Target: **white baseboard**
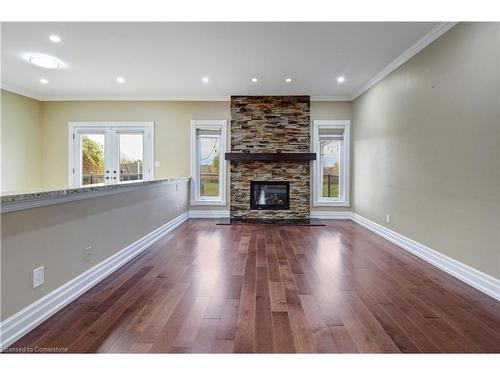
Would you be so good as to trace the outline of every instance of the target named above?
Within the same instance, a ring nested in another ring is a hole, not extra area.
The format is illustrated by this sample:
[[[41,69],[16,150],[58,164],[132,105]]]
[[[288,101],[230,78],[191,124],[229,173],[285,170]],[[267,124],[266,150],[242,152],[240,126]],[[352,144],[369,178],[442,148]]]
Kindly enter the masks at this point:
[[[189,218],[224,218],[229,217],[229,210],[190,210],[189,213]]]
[[[4,348],[11,344],[54,314],[130,260],[142,252],[189,218],[210,218],[229,217],[229,210],[190,210],[167,223],[77,277],[0,323],[0,348]],[[500,280],[485,274],[454,259],[448,257],[428,247],[383,226],[352,212],[330,211],[311,211],[311,217],[321,219],[350,219],[389,241],[406,250],[497,300],[500,300]]]
[[[320,219],[333,220],[331,219],[337,220],[341,220],[352,219],[352,213],[348,211],[327,211],[311,210],[310,214],[311,218]]]
[[[353,221],[409,252],[441,269],[442,270],[499,301],[500,299],[500,280],[495,278],[464,264],[441,253],[402,235],[355,213],[351,213]]]
[[[311,218],[315,218],[325,220],[351,220],[409,252],[441,269],[451,275],[494,298],[500,301],[500,280],[486,274],[447,256],[418,242],[408,238],[394,231],[361,216],[352,212],[346,211],[329,211],[311,210]],[[198,210],[190,210],[189,215],[190,218],[217,218],[229,216],[229,211],[225,210],[212,210],[208,211]]]
[[[189,213],[186,212],[146,235],[140,239],[58,288],[0,323],[0,345],[1,349],[5,348],[34,328],[81,295],[127,262],[144,251],[168,233],[184,222],[189,218]]]

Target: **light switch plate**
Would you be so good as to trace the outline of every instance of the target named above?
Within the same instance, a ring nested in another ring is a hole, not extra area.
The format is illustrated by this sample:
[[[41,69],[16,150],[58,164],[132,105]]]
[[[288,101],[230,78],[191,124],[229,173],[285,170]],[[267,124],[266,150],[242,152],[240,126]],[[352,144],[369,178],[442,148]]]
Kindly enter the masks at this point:
[[[160,167],[160,161],[155,161],[154,163],[154,167]]]
[[[44,284],[44,265],[33,270],[33,288],[36,288],[41,285]]]

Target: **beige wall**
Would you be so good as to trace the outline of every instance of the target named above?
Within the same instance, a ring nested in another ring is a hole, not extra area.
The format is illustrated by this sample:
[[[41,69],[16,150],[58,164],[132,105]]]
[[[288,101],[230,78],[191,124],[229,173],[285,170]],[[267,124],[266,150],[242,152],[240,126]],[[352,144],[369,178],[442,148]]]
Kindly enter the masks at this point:
[[[356,100],[353,105],[355,167],[354,172],[354,208],[357,213],[492,276],[499,277],[499,220],[500,178],[499,138],[500,127],[498,107],[499,101],[499,57],[500,35],[498,24],[460,23]],[[392,215],[392,222],[387,224],[384,217],[388,213]]]
[[[1,89],[1,177],[1,191],[15,191],[36,188],[41,186],[41,144],[40,140],[42,135],[42,102],[6,91]]]
[[[229,102],[181,102],[147,101],[66,101],[62,102],[43,102],[43,123],[44,127],[42,144],[43,154],[43,183],[45,187],[67,186],[68,146],[68,122],[73,121],[155,121],[155,160],[160,161],[160,167],[155,169],[155,178],[190,176],[190,121],[196,119],[230,120],[230,113]]]
[[[348,101],[311,101],[311,122],[315,120],[352,120],[352,102]]]
[[[180,183],[177,191],[175,184],[154,186],[130,192],[123,192],[117,194],[2,214],[1,219],[1,320],[5,319],[70,280],[186,211],[188,206],[188,181]],[[45,284],[35,289],[32,288],[32,270],[45,265]],[[92,245],[92,261],[85,261],[85,249]],[[175,211],[178,203],[180,211]]]

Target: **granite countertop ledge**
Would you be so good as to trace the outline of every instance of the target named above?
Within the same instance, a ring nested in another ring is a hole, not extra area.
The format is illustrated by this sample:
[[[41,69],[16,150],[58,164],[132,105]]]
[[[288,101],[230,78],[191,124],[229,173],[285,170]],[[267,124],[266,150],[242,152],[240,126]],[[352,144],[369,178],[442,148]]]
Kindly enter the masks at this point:
[[[145,181],[130,181],[112,184],[97,184],[71,188],[71,187],[32,191],[7,193],[2,193],[0,198],[1,202],[1,212],[4,213],[42,206],[95,197],[102,196],[144,188],[154,185],[167,184],[172,184],[189,181],[190,177],[180,177],[174,178],[157,179]]]

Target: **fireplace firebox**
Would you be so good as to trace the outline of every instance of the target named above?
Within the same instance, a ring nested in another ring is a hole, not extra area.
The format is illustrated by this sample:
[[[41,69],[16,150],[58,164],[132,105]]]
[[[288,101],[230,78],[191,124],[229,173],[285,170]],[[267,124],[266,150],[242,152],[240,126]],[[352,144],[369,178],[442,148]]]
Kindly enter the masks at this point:
[[[289,210],[290,202],[290,182],[266,181],[250,181],[250,208],[258,210]]]

